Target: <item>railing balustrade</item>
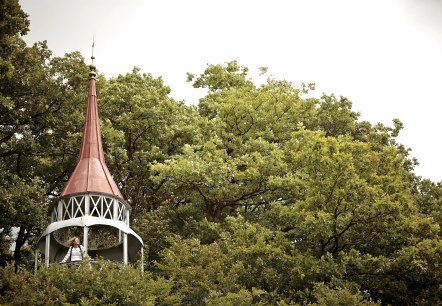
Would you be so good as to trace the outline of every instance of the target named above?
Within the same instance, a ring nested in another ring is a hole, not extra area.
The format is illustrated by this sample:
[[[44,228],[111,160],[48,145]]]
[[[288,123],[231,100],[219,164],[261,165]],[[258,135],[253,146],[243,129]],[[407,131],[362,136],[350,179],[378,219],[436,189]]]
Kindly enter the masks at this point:
[[[58,204],[53,207],[51,215],[51,222],[55,222],[86,216],[92,216],[114,220],[122,221],[129,226],[129,212],[128,205],[116,198],[100,194],[82,194],[80,195],[76,195],[59,199]]]

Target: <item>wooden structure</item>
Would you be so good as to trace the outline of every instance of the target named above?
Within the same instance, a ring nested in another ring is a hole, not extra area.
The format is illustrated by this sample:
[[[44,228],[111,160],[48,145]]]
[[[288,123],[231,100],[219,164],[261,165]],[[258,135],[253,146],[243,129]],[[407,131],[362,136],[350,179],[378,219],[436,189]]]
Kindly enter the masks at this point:
[[[82,240],[82,244],[91,258],[102,257],[106,259],[120,261],[126,263],[136,260],[137,256],[141,251],[141,262],[143,253],[143,241],[129,226],[131,207],[124,199],[118,187],[114,181],[105,163],[99,121],[96,92],[96,70],[92,60],[90,68],[88,102],[81,147],[76,167],[59,197],[49,208],[51,222],[42,235],[37,244],[37,248],[44,254],[46,267],[52,262],[59,262],[64,256],[68,250],[67,241],[72,236],[79,236]]]

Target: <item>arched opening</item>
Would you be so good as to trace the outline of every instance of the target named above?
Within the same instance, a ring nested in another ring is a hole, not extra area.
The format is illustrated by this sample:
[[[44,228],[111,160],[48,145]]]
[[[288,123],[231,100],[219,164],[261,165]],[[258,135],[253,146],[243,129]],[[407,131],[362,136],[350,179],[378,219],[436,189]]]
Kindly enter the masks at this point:
[[[52,223],[46,229],[37,244],[38,249],[45,254],[45,265],[62,260],[69,248],[68,243],[69,239],[75,236],[80,238],[82,244],[91,259],[103,258],[111,261],[133,262],[142,256],[143,240],[129,227],[130,205],[123,200],[109,195],[98,193],[82,193],[61,198],[53,204],[49,211]]]

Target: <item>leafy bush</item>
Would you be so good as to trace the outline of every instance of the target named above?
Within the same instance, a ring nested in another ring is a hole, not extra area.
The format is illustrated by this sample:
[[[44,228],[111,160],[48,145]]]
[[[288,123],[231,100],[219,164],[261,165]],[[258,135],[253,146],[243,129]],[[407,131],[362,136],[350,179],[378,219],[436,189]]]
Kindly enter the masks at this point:
[[[70,266],[55,264],[50,265],[49,268],[42,268],[34,274],[26,270],[22,270],[18,273],[14,273],[14,269],[11,265],[0,269],[1,293],[0,303],[14,305],[148,305],[167,305],[179,303],[179,298],[171,294],[172,282],[160,277],[154,279],[150,273],[146,273],[142,276],[140,270],[130,265],[103,261],[93,265],[85,262],[78,266]]]

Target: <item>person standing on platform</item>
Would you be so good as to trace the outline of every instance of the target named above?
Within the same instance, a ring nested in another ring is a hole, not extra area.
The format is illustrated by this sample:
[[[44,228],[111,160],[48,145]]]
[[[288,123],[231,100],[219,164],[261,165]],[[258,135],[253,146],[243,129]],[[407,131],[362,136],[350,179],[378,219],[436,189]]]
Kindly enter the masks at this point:
[[[80,243],[80,239],[77,237],[73,237],[70,241],[70,246],[68,251],[66,255],[61,262],[61,263],[72,262],[77,262],[82,261],[85,255],[84,248]]]

